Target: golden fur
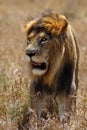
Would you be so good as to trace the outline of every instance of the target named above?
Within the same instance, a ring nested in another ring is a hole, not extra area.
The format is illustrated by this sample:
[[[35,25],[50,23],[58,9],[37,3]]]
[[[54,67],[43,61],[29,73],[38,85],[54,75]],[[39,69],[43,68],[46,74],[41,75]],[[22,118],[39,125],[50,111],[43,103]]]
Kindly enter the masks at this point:
[[[75,98],[78,86],[78,63],[79,57],[78,46],[75,38],[74,33],[72,28],[65,17],[63,15],[59,15],[54,12],[50,10],[46,10],[38,17],[29,21],[28,22],[24,27],[25,33],[26,31],[28,41],[28,45],[26,51],[27,56],[28,54],[29,60],[29,66],[30,72],[29,70],[31,80],[30,89],[31,93],[30,91],[31,97],[30,95],[31,101],[31,108],[35,110],[40,117],[41,113],[40,107],[42,107],[42,105],[43,99],[47,97],[47,96],[52,98],[53,100],[54,96],[58,103],[58,109],[59,117],[60,121],[65,121],[67,120],[65,115],[69,116],[71,107],[73,102],[75,103]],[[36,94],[36,102],[32,101],[35,96]],[[33,95],[34,97],[31,96]]]

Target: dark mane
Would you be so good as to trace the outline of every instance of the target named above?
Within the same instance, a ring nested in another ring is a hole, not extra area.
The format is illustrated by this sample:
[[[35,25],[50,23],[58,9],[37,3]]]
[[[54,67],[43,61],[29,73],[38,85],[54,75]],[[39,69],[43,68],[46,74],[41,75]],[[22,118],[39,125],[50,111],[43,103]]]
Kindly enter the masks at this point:
[[[39,30],[43,30],[43,29],[50,33],[50,34],[55,35],[57,36],[62,34],[65,30],[68,24],[68,23],[65,17],[61,15],[56,14],[55,12],[49,9],[47,10],[46,10],[39,15],[39,16],[32,20],[33,22],[35,19],[35,23],[30,27],[32,28],[28,29],[28,34],[32,31],[36,29]],[[31,22],[30,20],[29,22]]]

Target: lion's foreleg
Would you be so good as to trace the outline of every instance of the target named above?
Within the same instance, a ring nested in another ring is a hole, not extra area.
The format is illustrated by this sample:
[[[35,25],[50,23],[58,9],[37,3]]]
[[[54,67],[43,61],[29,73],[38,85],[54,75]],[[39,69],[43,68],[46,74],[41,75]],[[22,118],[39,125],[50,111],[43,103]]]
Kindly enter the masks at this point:
[[[40,91],[37,92],[35,89],[36,83],[35,82],[31,82],[30,87],[30,107],[34,115],[36,114],[36,116],[40,117],[41,113],[42,103],[42,96]]]
[[[58,106],[59,118],[61,122],[68,122],[70,120],[70,116],[72,113],[72,111],[74,111],[76,107],[76,86],[74,82],[72,82],[70,94],[67,95],[66,92],[60,93],[58,96]]]
[[[69,104],[70,106],[70,99],[67,95],[66,97],[66,94],[59,94],[58,97],[58,106],[59,120],[62,122],[67,122],[69,120],[70,114],[70,109],[69,111],[70,107]]]

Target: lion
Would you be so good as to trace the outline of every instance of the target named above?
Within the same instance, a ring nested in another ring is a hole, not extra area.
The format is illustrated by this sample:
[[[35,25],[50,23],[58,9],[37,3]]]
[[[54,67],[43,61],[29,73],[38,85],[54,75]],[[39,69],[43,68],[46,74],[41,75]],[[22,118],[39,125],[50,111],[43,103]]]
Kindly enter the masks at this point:
[[[37,17],[28,21],[24,26],[24,29],[26,33],[27,37],[27,41],[26,54],[28,59],[29,75],[30,80],[31,78],[30,85],[30,107],[37,115],[40,118],[42,114],[43,108],[46,110],[45,107],[48,108],[50,107],[48,105],[52,106],[50,111],[52,110],[56,111],[53,107],[55,102],[58,114],[58,117],[61,122],[67,122],[70,118],[72,112],[76,105],[76,97],[78,86],[78,72],[79,54],[79,50],[73,28],[71,26],[65,16],[61,15],[58,14],[53,11],[48,9],[43,12]]]

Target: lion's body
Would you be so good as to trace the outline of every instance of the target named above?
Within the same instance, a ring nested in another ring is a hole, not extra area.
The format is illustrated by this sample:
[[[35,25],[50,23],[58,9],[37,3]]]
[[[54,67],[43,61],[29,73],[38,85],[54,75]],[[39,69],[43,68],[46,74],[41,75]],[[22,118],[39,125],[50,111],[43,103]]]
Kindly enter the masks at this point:
[[[64,121],[68,119],[66,118],[70,115],[72,106],[73,104],[75,107],[76,94],[78,86],[78,64],[79,56],[78,47],[73,31],[72,27],[69,24],[64,16],[58,15],[53,12],[49,11],[46,11],[43,13],[37,18],[33,20],[28,22],[25,27],[25,29],[27,33],[28,45],[26,51],[27,56],[28,54],[29,62],[29,70],[31,81],[30,88],[30,92],[31,108],[36,111],[37,115],[41,116],[42,111],[44,102],[44,100],[48,109],[49,101],[53,101],[54,100],[57,102],[59,119],[62,121]],[[52,105],[52,102],[50,102],[50,105]],[[50,109],[53,109],[53,105],[52,108]]]

